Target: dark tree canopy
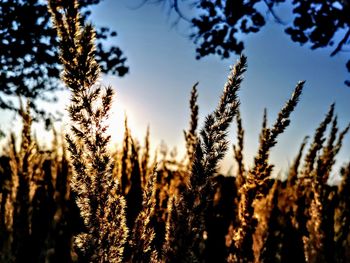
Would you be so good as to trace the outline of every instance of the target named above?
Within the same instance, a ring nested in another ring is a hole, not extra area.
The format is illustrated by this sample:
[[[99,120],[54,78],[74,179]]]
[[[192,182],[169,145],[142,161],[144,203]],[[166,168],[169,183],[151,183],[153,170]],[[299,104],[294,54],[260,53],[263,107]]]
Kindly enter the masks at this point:
[[[294,7],[293,12],[295,16],[292,26],[286,28],[285,32],[291,36],[292,40],[301,44],[310,44],[312,49],[328,47],[333,47],[332,56],[350,47],[350,0],[342,0],[338,1],[334,0],[317,0],[312,1],[294,0],[293,3]],[[345,65],[350,73],[350,59]],[[345,84],[350,87],[350,80],[346,80]]]
[[[271,12],[273,5],[285,0],[268,1],[254,0],[251,1],[235,0],[222,1],[218,0],[215,1],[205,0],[197,2],[196,6],[200,11],[198,16],[192,19],[192,25],[194,29],[194,32],[191,37],[192,37],[197,46],[196,50],[198,59],[211,54],[217,54],[223,58],[228,58],[232,52],[238,54],[240,54],[244,48],[244,44],[242,40],[239,40],[239,34],[257,33],[266,23],[264,13],[258,9],[258,4],[264,2]]]
[[[257,33],[267,23],[267,15],[271,16],[282,25],[286,27],[285,32],[290,36],[292,41],[300,43],[301,45],[306,44],[312,49],[329,47],[333,49],[331,56],[335,55],[342,51],[346,48],[350,49],[350,0],[344,0],[248,0],[170,0],[170,8],[178,13],[179,17],[190,21],[193,32],[190,37],[196,45],[196,58],[199,59],[211,54],[219,55],[222,58],[227,58],[233,53],[240,54],[244,48],[244,43],[242,40],[242,34]],[[280,3],[290,3],[293,7],[293,23],[290,25],[284,25],[283,18],[280,19],[275,8]],[[195,17],[187,18],[183,15],[182,11],[181,4],[191,6],[195,8]],[[168,0],[145,0],[149,2],[168,2]],[[350,73],[350,59],[346,66]],[[344,82],[350,87],[350,79]]]
[[[39,99],[46,100],[55,100],[50,91],[58,90],[60,86],[59,79],[60,69],[58,55],[56,31],[52,27],[46,1],[38,0],[0,0],[0,65],[0,108],[7,109],[16,110],[11,100],[11,96],[19,96],[29,98],[32,106],[38,113],[44,116],[45,112],[38,109],[35,102]],[[116,32],[106,27],[97,28],[96,36],[97,43],[96,57],[101,66],[101,70],[105,73],[117,74],[121,77],[128,72],[128,68],[125,64],[126,60],[121,50],[117,46],[112,46],[107,49],[102,44],[102,40],[116,36]],[[98,4],[101,0],[79,0],[83,18],[81,19],[85,22],[90,14],[89,7]],[[6,99],[3,95],[10,95]]]

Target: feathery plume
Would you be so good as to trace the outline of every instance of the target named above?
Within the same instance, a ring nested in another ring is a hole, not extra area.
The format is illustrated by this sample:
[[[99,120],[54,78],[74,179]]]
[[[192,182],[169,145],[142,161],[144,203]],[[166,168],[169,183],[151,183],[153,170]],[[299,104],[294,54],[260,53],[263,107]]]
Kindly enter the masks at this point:
[[[238,146],[234,145],[233,146],[234,157],[238,165],[238,170],[236,178],[237,186],[237,188],[240,188],[244,183],[244,175],[245,171],[244,164],[243,156],[244,140],[244,130],[242,125],[242,121],[239,109],[237,109],[236,121],[237,125],[237,133],[238,133],[237,137],[238,143],[237,141],[237,145]]]
[[[134,227],[133,231],[132,244],[132,251],[131,262],[160,262],[159,256],[154,243],[155,236],[156,234],[154,229],[152,226],[152,219],[154,216],[154,212],[156,204],[156,197],[155,199],[156,191],[156,187],[157,175],[156,168],[155,166],[153,173],[150,174],[146,187],[143,193],[142,209],[137,218]]]
[[[171,235],[167,232],[167,243],[164,254],[169,255],[177,256],[179,260],[183,260],[200,261],[205,247],[205,242],[203,236],[205,229],[205,216],[208,204],[212,198],[212,178],[216,173],[218,162],[223,158],[228,146],[227,137],[227,130],[231,122],[237,111],[239,104],[237,94],[243,79],[243,74],[246,70],[246,57],[242,55],[237,63],[233,67],[226,83],[218,105],[212,114],[208,115],[205,121],[204,127],[201,131],[196,145],[188,188],[184,192],[178,203],[172,202],[172,211],[168,216],[167,231],[169,231],[171,224],[179,224],[181,223],[171,221],[176,218],[182,222],[181,225],[176,227]],[[177,244],[171,243],[175,241]]]
[[[277,119],[272,128],[266,128],[267,118],[264,116],[263,127],[260,138],[260,146],[257,155],[254,160],[254,166],[248,173],[244,184],[241,190],[241,197],[239,205],[239,220],[240,224],[234,235],[232,244],[230,249],[231,253],[229,257],[229,262],[249,262],[254,260],[254,254],[252,249],[253,239],[252,237],[256,227],[256,220],[254,217],[254,209],[252,205],[255,198],[264,191],[266,191],[268,178],[272,170],[273,166],[268,163],[269,153],[270,149],[277,143],[277,136],[283,132],[290,122],[289,116],[294,110],[298,102],[302,92],[304,82],[299,82],[296,87],[290,99],[286,103],[279,113]]]
[[[104,94],[101,88],[95,85],[99,75],[100,69],[94,55],[95,48],[94,41],[95,34],[92,26],[88,24],[81,26],[78,8],[78,1],[65,1],[49,0],[49,9],[59,37],[60,59],[64,67],[62,78],[71,91],[71,104],[68,109],[72,122],[71,131],[72,135],[67,135],[66,139],[73,163],[74,171],[72,179],[72,187],[77,196],[76,200],[87,231],[79,234],[75,238],[75,244],[80,253],[81,260],[86,260],[92,262],[122,262],[122,256],[128,233],[124,211],[125,207],[124,198],[117,193],[117,183],[114,179],[112,173],[113,169],[110,156],[107,150],[107,145],[111,136],[106,135],[107,126],[105,122],[108,117],[114,93],[111,87],[106,87]]]
[[[198,103],[197,105],[198,93],[197,91],[198,81],[192,88],[191,92],[190,101],[191,116],[190,121],[190,125],[188,131],[184,131],[185,141],[186,139],[186,145],[188,164],[189,168],[190,168],[193,162],[194,154],[198,136],[197,134],[198,118]]]

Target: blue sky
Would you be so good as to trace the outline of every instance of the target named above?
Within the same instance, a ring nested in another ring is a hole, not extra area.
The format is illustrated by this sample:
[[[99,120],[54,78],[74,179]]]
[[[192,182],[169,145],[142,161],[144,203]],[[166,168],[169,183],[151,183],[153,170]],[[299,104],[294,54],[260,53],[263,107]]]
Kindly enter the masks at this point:
[[[155,149],[163,139],[170,148],[176,146],[180,156],[184,151],[183,130],[188,127],[189,113],[188,100],[192,85],[198,81],[200,116],[201,124],[205,115],[211,112],[216,106],[231,65],[239,58],[233,54],[230,59],[222,60],[214,55],[199,60],[195,60],[195,46],[187,36],[190,32],[190,27],[185,23],[181,23],[175,28],[171,26],[173,20],[169,19],[166,12],[161,6],[149,4],[135,9],[141,1],[113,0],[104,0],[92,10],[92,22],[97,25],[108,26],[117,31],[118,35],[113,41],[123,50],[131,73],[122,78],[111,76],[102,76],[102,83],[112,85],[117,93],[111,124],[115,142],[120,144],[123,131],[124,111],[128,115],[132,133],[142,141],[148,124],[151,129],[151,143]],[[307,80],[302,98],[292,117],[292,123],[285,133],[280,136],[279,142],[272,152],[272,161],[278,166],[276,171],[285,170],[296,154],[304,135],[313,135],[314,130],[323,118],[331,103],[335,101],[340,127],[344,127],[350,120],[350,111],[349,107],[350,91],[342,82],[349,77],[345,67],[347,53],[342,53],[333,58],[329,57],[331,50],[320,50],[312,51],[308,48],[292,42],[283,31],[283,26],[277,25],[270,19],[267,26],[258,33],[243,37],[246,47],[244,52],[248,57],[248,68],[240,93],[241,109],[246,136],[245,141],[247,164],[251,166],[252,158],[258,149],[258,139],[264,107],[268,109],[269,124],[273,123],[279,110],[290,96],[298,80]],[[350,141],[347,137],[338,159],[338,165],[350,160]],[[231,150],[222,164],[224,173],[234,164]],[[61,102],[58,107],[62,109],[68,98],[67,94],[62,94]],[[230,141],[235,142],[235,125],[231,126]],[[283,14],[288,14],[288,7],[278,10]],[[3,114],[2,118],[6,123],[6,118]]]
[[[137,136],[142,136],[147,125],[150,124],[153,144],[158,144],[162,139],[170,146],[177,146],[180,153],[184,147],[182,130],[187,127],[189,118],[188,99],[191,87],[195,82],[199,81],[199,102],[201,119],[213,109],[217,103],[231,65],[238,58],[234,54],[230,59],[222,60],[215,56],[210,56],[197,61],[195,57],[195,46],[187,36],[190,32],[190,27],[185,23],[180,23],[179,27],[171,28],[172,20],[167,17],[167,12],[158,5],[145,5],[137,9],[133,8],[141,1],[119,1],[105,0],[93,10],[92,21],[98,25],[107,25],[117,30],[118,34],[116,40],[127,57],[131,73],[121,79],[110,77],[104,79],[115,87],[118,94],[117,99],[124,107],[136,129]],[[350,120],[349,100],[350,96],[350,89],[344,86],[343,81],[349,77],[345,67],[346,53],[340,54],[333,58],[329,57],[330,50],[319,50],[313,51],[290,41],[289,37],[283,32],[283,27],[274,23],[271,19],[267,26],[257,34],[243,36],[246,46],[244,53],[248,56],[248,70],[240,92],[241,108],[246,136],[246,154],[250,165],[258,146],[258,136],[261,124],[263,109],[267,106],[269,119],[272,124],[279,110],[290,95],[298,80],[306,80],[306,85],[301,101],[292,116],[292,123],[285,133],[279,138],[279,142],[272,152],[272,160],[279,166],[277,170],[286,168],[295,155],[302,140],[305,135],[313,135],[314,130],[323,118],[331,103],[336,101],[336,111],[339,117],[340,127],[344,127]],[[339,164],[348,160],[350,139],[346,139],[343,150],[339,157]],[[224,161],[224,171],[232,165],[232,151]],[[235,142],[235,128],[232,124],[230,139]],[[288,14],[288,6],[279,10],[283,15]]]

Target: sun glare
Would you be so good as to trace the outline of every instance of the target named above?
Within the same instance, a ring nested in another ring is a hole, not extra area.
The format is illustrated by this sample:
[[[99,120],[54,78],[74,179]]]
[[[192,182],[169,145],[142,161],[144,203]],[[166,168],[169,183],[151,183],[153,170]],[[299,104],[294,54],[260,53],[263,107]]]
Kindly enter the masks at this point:
[[[123,139],[125,127],[125,118],[127,118],[128,127],[133,137],[139,140],[143,139],[144,134],[140,134],[140,127],[136,124],[135,119],[136,117],[132,107],[128,107],[122,103],[123,102],[117,99],[114,99],[111,110],[110,115],[107,121],[109,127],[108,132],[111,136],[111,148],[115,148],[116,145],[120,145]]]

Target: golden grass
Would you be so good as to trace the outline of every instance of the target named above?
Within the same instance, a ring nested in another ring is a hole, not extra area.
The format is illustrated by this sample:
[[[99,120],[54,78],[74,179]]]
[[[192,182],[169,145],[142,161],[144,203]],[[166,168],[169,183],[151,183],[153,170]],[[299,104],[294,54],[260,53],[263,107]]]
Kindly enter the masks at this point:
[[[264,115],[259,148],[250,170],[244,161],[244,130],[239,108],[238,93],[247,64],[243,55],[233,67],[216,109],[208,115],[201,130],[197,131],[198,124],[197,83],[193,86],[190,97],[190,125],[185,132],[186,156],[182,161],[168,160],[165,153],[158,164],[150,162],[149,128],[142,148],[132,135],[126,123],[123,147],[113,154],[107,150],[109,139],[106,123],[114,93],[111,87],[103,88],[96,84],[100,70],[94,56],[94,31],[91,25],[80,25],[77,1],[50,0],[49,4],[53,21],[59,35],[61,60],[64,69],[62,79],[71,92],[71,104],[68,109],[71,119],[71,131],[60,145],[55,129],[52,150],[45,153],[39,149],[31,131],[32,120],[29,108],[22,108],[23,129],[20,148],[16,150],[16,138],[11,134],[6,155],[0,157],[0,262],[349,262],[350,202],[350,163],[346,164],[339,173],[343,180],[339,186],[332,186],[326,183],[333,174],[335,160],[350,126],[340,130],[333,104],[317,129],[310,145],[304,138],[285,181],[270,176],[274,167],[269,158],[271,150],[290,123],[290,116],[299,101],[304,83],[299,82],[290,98],[281,109],[273,125],[268,127],[266,110]],[[237,145],[234,145],[234,159],[239,165],[234,177],[226,177],[218,174],[217,169],[229,146],[227,131],[233,119],[237,125]]]

